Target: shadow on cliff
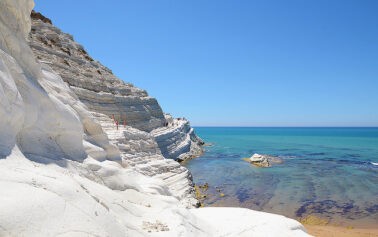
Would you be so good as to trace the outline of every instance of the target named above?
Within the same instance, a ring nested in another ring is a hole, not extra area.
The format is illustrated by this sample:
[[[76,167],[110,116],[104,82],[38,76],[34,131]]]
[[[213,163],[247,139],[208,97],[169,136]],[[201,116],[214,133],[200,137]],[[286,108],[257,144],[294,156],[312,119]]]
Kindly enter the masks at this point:
[[[24,154],[25,157],[31,161],[38,163],[47,165],[50,164],[54,164],[64,168],[66,168],[68,163],[67,159],[61,157],[57,159],[46,157],[38,155],[28,154]]]
[[[47,153],[35,154],[28,152],[23,149],[17,144],[14,145],[13,149],[9,147],[5,148],[0,145],[0,159],[1,160],[13,157],[18,157],[22,158],[23,157],[33,162],[34,162],[47,165],[50,164],[54,164],[64,168],[68,166],[68,160],[75,160],[60,152],[53,151],[53,152],[49,154]],[[82,162],[82,160],[81,160],[77,160],[75,161]]]

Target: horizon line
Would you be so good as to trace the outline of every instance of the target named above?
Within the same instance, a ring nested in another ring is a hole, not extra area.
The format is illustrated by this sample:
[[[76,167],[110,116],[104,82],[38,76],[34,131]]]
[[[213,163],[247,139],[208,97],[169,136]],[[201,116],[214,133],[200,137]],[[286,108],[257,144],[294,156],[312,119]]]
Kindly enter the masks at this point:
[[[378,128],[378,126],[246,126],[228,125],[190,125],[193,127],[202,127],[227,128]]]

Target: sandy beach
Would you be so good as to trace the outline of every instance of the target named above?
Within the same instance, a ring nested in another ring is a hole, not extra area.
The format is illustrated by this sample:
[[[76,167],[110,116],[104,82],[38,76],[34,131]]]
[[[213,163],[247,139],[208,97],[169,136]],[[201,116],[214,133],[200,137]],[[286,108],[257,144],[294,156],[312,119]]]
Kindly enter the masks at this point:
[[[310,234],[317,237],[341,237],[339,236],[346,237],[377,237],[378,235],[378,228],[354,228],[337,226],[323,225],[304,225],[309,234]]]

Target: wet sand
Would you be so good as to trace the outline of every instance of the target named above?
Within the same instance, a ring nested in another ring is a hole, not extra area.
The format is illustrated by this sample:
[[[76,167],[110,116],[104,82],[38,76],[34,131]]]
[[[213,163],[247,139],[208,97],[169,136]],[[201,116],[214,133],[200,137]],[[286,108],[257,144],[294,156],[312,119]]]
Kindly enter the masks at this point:
[[[319,237],[378,237],[378,228],[360,228],[342,227],[338,226],[322,225],[310,225],[306,224],[304,225],[308,233],[314,236]]]

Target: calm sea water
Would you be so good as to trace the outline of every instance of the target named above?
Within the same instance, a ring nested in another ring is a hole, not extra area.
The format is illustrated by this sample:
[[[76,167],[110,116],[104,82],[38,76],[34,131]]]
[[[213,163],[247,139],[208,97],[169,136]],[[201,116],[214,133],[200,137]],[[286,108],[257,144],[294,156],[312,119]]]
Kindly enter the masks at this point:
[[[210,187],[208,191],[208,197],[204,202],[205,206],[236,206],[280,214],[297,219],[310,215],[314,215],[326,219],[335,224],[341,224],[365,227],[378,226],[378,128],[230,128],[196,127],[196,133],[212,146],[206,147],[206,151],[202,157],[189,161],[185,166],[192,172],[195,183],[200,184],[208,183]],[[270,168],[256,168],[241,159],[250,156],[255,153],[274,155],[282,158],[285,162]],[[226,195],[222,198],[216,188]]]

